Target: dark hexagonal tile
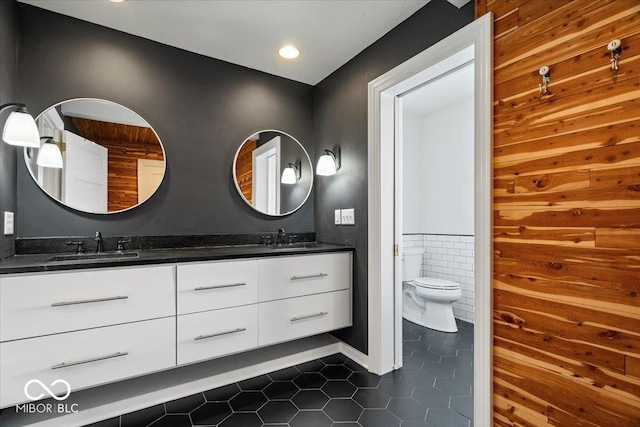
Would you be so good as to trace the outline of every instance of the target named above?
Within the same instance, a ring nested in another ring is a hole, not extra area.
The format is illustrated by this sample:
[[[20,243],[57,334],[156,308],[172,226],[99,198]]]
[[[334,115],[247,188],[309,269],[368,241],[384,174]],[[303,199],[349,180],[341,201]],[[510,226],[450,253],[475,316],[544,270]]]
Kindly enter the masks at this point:
[[[283,382],[274,382],[268,385],[263,391],[267,398],[271,400],[284,399],[289,399],[293,397],[299,390],[297,386],[292,382],[287,381]]]
[[[403,364],[402,371],[420,370],[423,366],[423,362],[419,360],[411,358],[412,357],[403,357]]]
[[[410,397],[415,387],[398,378],[398,379],[391,380],[383,379],[378,388],[379,390],[392,397]]]
[[[433,386],[435,377],[431,376],[431,375],[421,371],[408,371],[402,373],[401,377],[404,381],[416,387],[420,387]]]
[[[331,380],[326,383],[322,388],[322,389],[329,397],[334,398],[347,398],[353,396],[357,388],[352,384],[345,380]]]
[[[347,360],[349,360],[347,357],[340,353],[336,353],[336,354],[321,358],[322,362],[323,362],[328,365],[340,365],[344,364]]]
[[[429,351],[438,355],[443,356],[456,356],[458,350],[455,348],[450,347],[446,345],[430,345],[429,347]]]
[[[390,399],[390,397],[381,391],[377,389],[359,389],[352,398],[363,407],[367,409],[386,408],[387,405]]]
[[[418,401],[424,405],[428,408],[448,407],[450,403],[450,397],[441,391],[435,388],[431,387],[418,387],[414,389],[413,398]]]
[[[204,395],[207,401],[226,401],[230,399],[236,395],[241,391],[236,383],[214,389],[204,392]]]
[[[419,360],[427,363],[438,362],[441,360],[441,356],[430,351],[426,350],[415,350],[411,356],[411,358]]]
[[[237,412],[240,411],[256,411],[266,403],[267,399],[263,393],[258,391],[243,391],[230,400],[229,402],[233,410]]]
[[[85,427],[120,427],[120,417],[115,417],[117,418],[113,418],[101,421],[91,424]],[[342,424],[341,427],[343,427]]]
[[[128,414],[122,415],[121,419],[118,426],[127,427],[137,427],[143,425],[145,426],[158,419],[165,415],[165,408],[163,404],[160,404],[134,412]]]
[[[454,378],[466,384],[470,385],[474,385],[474,376],[473,369],[456,369],[455,371]]]
[[[287,423],[298,413],[298,409],[289,401],[270,401],[259,410],[258,414],[265,423]]]
[[[294,367],[287,368],[272,372],[267,375],[274,381],[289,381],[293,380],[296,376],[300,374],[300,371]]]
[[[321,369],[324,368],[325,364],[320,360],[314,360],[312,361],[300,364],[295,366],[301,373],[315,373],[320,372]]]
[[[425,421],[403,421],[402,426],[403,427],[435,427]]]
[[[435,363],[424,363],[422,367],[422,371],[427,373],[435,377],[454,377],[454,369],[443,364],[439,362]]]
[[[457,354],[459,358],[461,358],[465,360],[473,362],[474,358],[474,350],[470,349],[459,349]]]
[[[392,398],[387,408],[390,411],[395,415],[402,420],[424,420],[427,410],[427,408],[410,397],[405,397],[401,398]]]
[[[420,341],[407,341],[403,343],[403,347],[406,349],[415,350],[427,350],[429,345],[425,343]]]
[[[416,340],[416,341],[420,339],[420,335],[412,331],[408,331],[410,332],[404,332],[403,335],[403,340],[406,341],[411,341]]]
[[[204,395],[201,393],[189,396],[169,402],[165,403],[166,410],[168,414],[180,414],[189,413],[203,404],[205,401]]]
[[[401,422],[401,421],[390,412],[384,409],[366,409],[362,414],[358,422],[364,427],[399,427]]]
[[[465,397],[459,397],[455,396],[457,397],[452,397],[450,407],[455,411],[467,418],[473,419],[473,396]]]
[[[329,398],[326,394],[319,390],[302,390],[297,394],[295,395],[292,401],[298,408],[303,410],[312,409],[322,409],[329,400]]]
[[[328,416],[321,411],[301,411],[296,414],[289,424],[292,427],[328,427],[332,425],[332,421],[328,417]]]
[[[469,419],[461,415],[449,408],[434,408],[428,410],[426,421],[436,426],[459,427],[469,427],[470,423]]]
[[[294,379],[294,383],[301,389],[318,389],[322,387],[327,381],[323,376],[318,373],[303,373],[298,376]]]
[[[164,416],[158,420],[149,425],[149,427],[192,427],[191,421],[189,415],[183,414],[170,414]]]
[[[345,366],[355,372],[362,371],[360,372],[365,372],[368,370],[367,369],[355,362],[349,359],[344,365]]]
[[[344,366],[340,365],[328,365],[322,369],[320,373],[327,379],[346,379],[351,375],[352,371],[348,368]]]
[[[358,387],[377,387],[381,380],[380,376],[372,373],[366,372],[355,372],[349,376],[348,380],[353,384]]]
[[[207,402],[191,413],[191,418],[194,425],[214,425],[220,423],[227,417],[232,414],[231,408],[227,402]]]
[[[262,375],[257,377],[245,380],[238,383],[239,387],[244,391],[257,391],[262,390],[273,381],[266,375]]]
[[[261,427],[263,424],[261,420],[256,413],[234,413],[218,426],[221,427]]]
[[[345,421],[357,421],[364,409],[351,399],[331,399],[329,403],[325,406],[323,410],[334,422]]]
[[[459,381],[454,378],[437,378],[435,383],[435,387],[447,394],[451,396],[471,396],[471,386],[463,383]]]

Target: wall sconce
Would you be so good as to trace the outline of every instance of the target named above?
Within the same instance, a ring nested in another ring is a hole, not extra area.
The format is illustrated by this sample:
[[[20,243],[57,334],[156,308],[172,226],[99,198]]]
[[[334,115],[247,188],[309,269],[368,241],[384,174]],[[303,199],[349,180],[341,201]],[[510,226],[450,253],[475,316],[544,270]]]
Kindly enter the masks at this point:
[[[282,184],[295,184],[301,177],[301,160],[296,160],[295,164],[289,163],[287,168],[285,168],[282,174],[281,181]]]
[[[14,107],[16,111],[13,111],[9,116],[4,126],[2,139],[9,145],[29,147],[36,148],[40,148],[40,138],[36,123],[32,116],[29,114],[25,104],[13,103],[9,103],[0,106],[0,113],[6,109]]]
[[[341,152],[339,146],[334,146],[333,151],[325,149],[323,155],[319,158],[316,170],[316,174],[322,176],[328,176],[335,175],[337,170],[341,168]]]
[[[39,138],[45,140],[38,152],[37,160],[37,164],[42,167],[53,168],[63,168],[63,161],[60,149],[57,145],[53,140],[53,137],[48,136]]]

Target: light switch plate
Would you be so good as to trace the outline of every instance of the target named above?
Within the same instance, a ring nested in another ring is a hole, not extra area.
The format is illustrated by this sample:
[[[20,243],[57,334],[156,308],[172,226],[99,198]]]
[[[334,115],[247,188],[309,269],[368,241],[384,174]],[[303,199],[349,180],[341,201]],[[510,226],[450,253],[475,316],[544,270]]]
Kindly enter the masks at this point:
[[[13,212],[5,211],[4,214],[4,235],[13,235],[14,233],[14,214]]]
[[[342,222],[341,217],[341,211],[340,209],[336,209],[334,212],[334,221],[335,225],[341,225]]]
[[[349,208],[351,209],[342,209],[341,214],[341,219],[342,225],[355,225],[355,217],[354,208]]]

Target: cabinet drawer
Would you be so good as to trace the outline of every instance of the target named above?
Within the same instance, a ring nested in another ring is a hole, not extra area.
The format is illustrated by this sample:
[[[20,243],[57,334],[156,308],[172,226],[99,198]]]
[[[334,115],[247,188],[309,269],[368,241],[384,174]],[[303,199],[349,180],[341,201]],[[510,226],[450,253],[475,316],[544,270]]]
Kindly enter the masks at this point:
[[[258,335],[257,304],[251,305],[178,316],[177,325],[177,364],[183,364],[217,357],[257,347]]]
[[[55,393],[62,393],[66,391],[64,384],[51,385],[55,380],[60,379],[68,382],[72,391],[168,368],[175,366],[175,318],[166,318],[147,321],[8,342],[0,343],[0,375],[2,379],[0,387],[0,407],[5,407],[28,400],[24,392],[25,385],[32,379],[39,380]],[[45,392],[38,384],[32,384],[28,391],[32,397]]]
[[[177,308],[178,314],[183,314],[256,303],[258,296],[258,261],[252,260],[240,260],[242,261],[217,262],[189,265],[178,265],[177,270]]]
[[[339,291],[261,303],[258,309],[259,329],[259,346],[267,345],[312,335],[352,325],[351,308],[351,295],[350,290]]]
[[[336,253],[331,254],[297,256],[267,259],[260,260],[260,269],[261,283],[259,289],[259,298],[260,302],[351,288],[351,253]]]
[[[175,315],[175,275],[173,266],[94,270],[77,272],[52,273],[4,277],[0,278],[0,341],[4,341],[44,335]]]

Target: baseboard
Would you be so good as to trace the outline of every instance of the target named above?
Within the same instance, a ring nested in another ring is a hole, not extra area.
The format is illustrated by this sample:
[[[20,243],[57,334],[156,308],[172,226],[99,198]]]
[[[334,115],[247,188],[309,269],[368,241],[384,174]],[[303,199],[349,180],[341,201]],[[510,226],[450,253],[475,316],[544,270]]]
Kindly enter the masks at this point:
[[[362,366],[368,370],[369,368],[369,356],[363,353],[349,345],[343,342],[339,343],[341,353],[350,359]]]

